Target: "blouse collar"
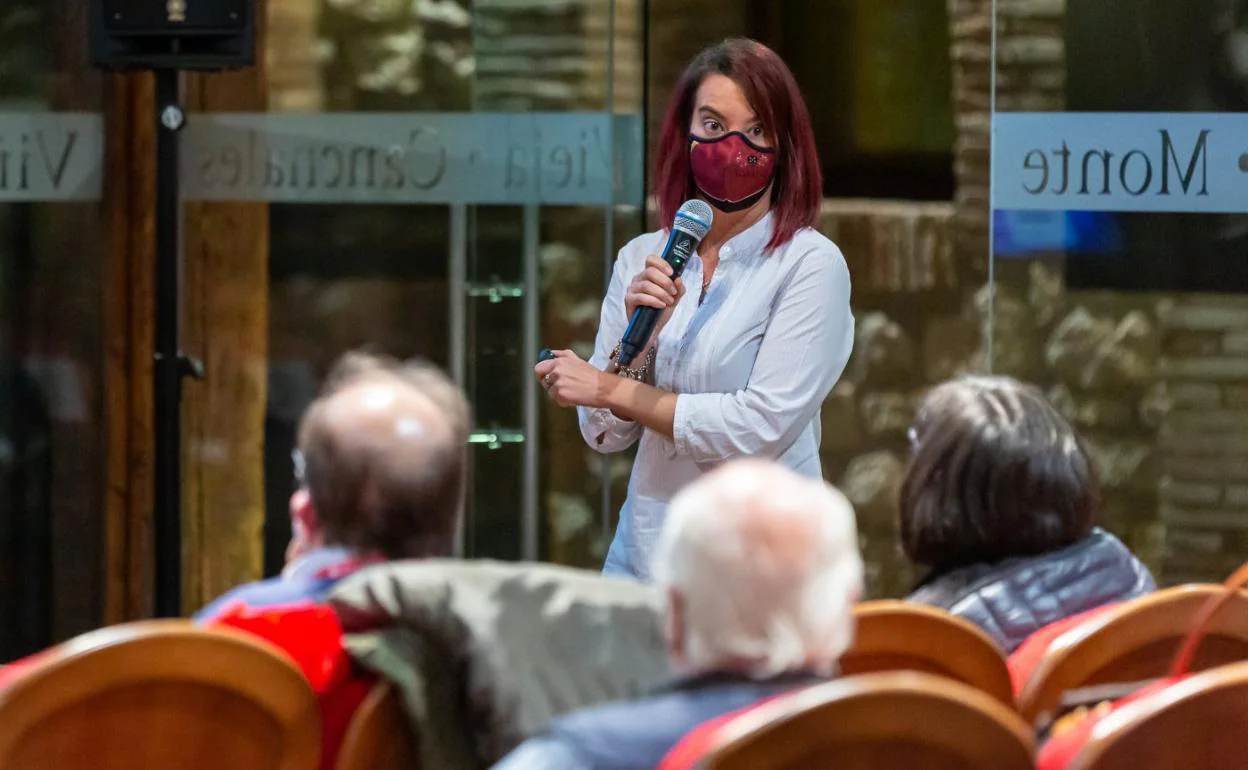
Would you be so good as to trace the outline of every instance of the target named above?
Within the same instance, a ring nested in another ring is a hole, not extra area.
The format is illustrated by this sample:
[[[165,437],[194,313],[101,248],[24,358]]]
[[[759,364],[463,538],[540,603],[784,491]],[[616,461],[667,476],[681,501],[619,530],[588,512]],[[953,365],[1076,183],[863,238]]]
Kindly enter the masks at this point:
[[[760,219],[745,230],[731,238],[721,247],[719,256],[721,260],[728,260],[740,255],[755,255],[762,254],[772,234],[773,216],[772,211],[768,210]]]

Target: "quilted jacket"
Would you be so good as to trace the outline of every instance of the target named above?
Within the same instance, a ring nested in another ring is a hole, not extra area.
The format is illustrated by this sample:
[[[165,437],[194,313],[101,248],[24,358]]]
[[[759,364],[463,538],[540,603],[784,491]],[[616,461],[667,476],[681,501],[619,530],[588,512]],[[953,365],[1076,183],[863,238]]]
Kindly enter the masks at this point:
[[[1036,556],[1012,559],[996,564],[978,564],[947,571],[931,577],[910,596],[909,600],[943,608],[981,627],[1008,653],[1012,652],[1032,633],[1050,624],[1112,602],[1127,600],[1154,591],[1156,586],[1150,571],[1116,537],[1098,528],[1082,540],[1063,549]]]

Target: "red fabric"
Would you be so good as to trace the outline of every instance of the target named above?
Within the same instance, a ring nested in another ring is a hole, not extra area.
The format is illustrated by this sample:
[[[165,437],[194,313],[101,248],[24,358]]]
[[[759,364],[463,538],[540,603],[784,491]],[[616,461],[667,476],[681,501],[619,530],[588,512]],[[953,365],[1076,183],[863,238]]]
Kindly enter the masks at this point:
[[[704,722],[689,733],[674,747],[666,755],[656,770],[693,770],[709,753],[719,740],[721,730],[738,718],[750,713],[759,707],[790,694],[782,693],[765,699],[744,708]]]
[[[26,673],[32,670],[47,656],[49,651],[45,650],[14,662],[0,667],[0,690],[4,689]]]
[[[332,770],[352,717],[371,689],[375,680],[355,667],[343,648],[343,632],[336,614],[327,607],[311,603],[256,609],[238,603],[229,607],[222,615],[208,624],[232,627],[257,636],[284,650],[295,662],[308,680],[318,697],[322,719],[322,770]]]
[[[1123,707],[1147,698],[1182,680],[1181,678],[1168,678],[1151,684],[1115,702],[1106,714],[1090,714],[1068,730],[1052,737],[1041,749],[1037,757],[1036,770],[1064,770],[1077,756],[1090,739],[1097,725],[1108,716]]]
[[[775,151],[753,145],[741,132],[734,132],[712,139],[704,139],[690,135],[690,163],[692,175],[699,190],[722,209],[728,209],[762,193],[771,183],[775,173]]]
[[[1008,667],[1015,695],[1019,695],[1037,666],[1044,659],[1053,643],[1064,634],[1091,619],[1099,616],[1119,605],[1115,603],[1102,606],[1048,625],[1035,632],[1022,643],[1008,659]]]
[[[351,558],[347,560],[320,570],[316,574],[317,578],[328,580],[338,580],[348,576],[368,565],[380,563],[386,560],[381,554],[372,556]]]

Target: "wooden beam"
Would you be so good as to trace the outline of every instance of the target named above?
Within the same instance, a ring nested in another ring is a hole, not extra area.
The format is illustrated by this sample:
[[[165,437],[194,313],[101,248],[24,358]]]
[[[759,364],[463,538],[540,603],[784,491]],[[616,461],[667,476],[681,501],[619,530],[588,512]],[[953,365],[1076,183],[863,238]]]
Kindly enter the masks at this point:
[[[185,610],[192,611],[237,584],[261,577],[263,568],[264,480],[264,431],[267,402],[268,334],[268,206],[262,203],[191,203],[184,208],[183,351],[205,363],[205,380],[186,383],[183,414],[185,583],[183,598]],[[268,105],[263,22],[260,26],[258,67],[232,73],[187,75],[186,100],[189,112],[263,112]],[[257,16],[263,21],[266,3],[258,2]]]
[[[155,155],[154,84],[151,75],[109,75],[105,80],[105,137],[104,214],[109,238],[104,256],[104,418],[106,438],[105,500],[105,623],[115,623],[150,616],[152,608],[152,555],[151,526],[153,499],[153,394],[152,390]]]

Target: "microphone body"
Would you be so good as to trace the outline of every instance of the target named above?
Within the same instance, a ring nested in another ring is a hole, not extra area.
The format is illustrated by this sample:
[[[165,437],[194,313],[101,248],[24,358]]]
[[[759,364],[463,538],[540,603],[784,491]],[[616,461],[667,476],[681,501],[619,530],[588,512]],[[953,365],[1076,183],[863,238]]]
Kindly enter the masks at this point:
[[[672,268],[672,281],[680,277],[689,259],[710,229],[714,214],[709,205],[700,200],[692,199],[683,204],[677,213],[661,256]],[[663,311],[653,307],[639,306],[634,311],[621,340],[617,363],[618,367],[628,367],[646,346],[651,337]]]

